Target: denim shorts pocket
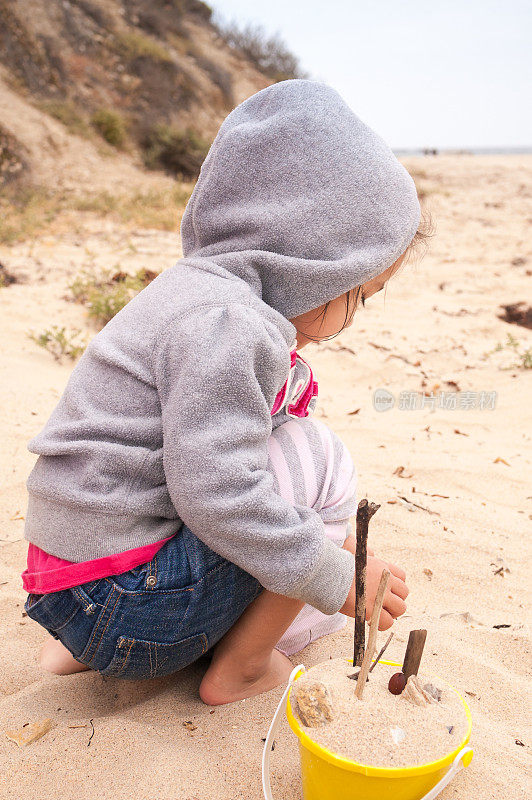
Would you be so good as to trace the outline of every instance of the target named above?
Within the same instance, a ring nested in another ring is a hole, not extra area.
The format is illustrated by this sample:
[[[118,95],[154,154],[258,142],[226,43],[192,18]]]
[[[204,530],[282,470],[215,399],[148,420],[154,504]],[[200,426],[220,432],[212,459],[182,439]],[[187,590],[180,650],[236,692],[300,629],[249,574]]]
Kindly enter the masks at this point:
[[[56,639],[62,642],[67,649],[76,657],[83,650],[94,624],[97,609],[97,605],[79,586],[72,589],[67,589],[41,595],[30,593],[24,606],[28,616],[38,623]]]
[[[70,622],[80,609],[80,605],[78,601],[70,595],[70,590],[67,589],[43,594],[29,593],[25,603],[24,608],[28,616],[50,632],[58,630]]]
[[[208,638],[203,632],[174,642],[164,643],[124,637],[118,637],[117,644],[111,661],[107,667],[98,671],[100,675],[128,679],[142,679],[163,676],[179,671],[192,663],[202,656],[208,650]]]

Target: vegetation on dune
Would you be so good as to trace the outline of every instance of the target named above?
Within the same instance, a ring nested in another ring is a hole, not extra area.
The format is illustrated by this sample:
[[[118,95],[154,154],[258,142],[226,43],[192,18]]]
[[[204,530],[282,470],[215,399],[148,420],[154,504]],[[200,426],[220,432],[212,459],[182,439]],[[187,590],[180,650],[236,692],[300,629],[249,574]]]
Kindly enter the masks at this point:
[[[77,276],[68,288],[74,301],[84,305],[87,310],[89,318],[100,328],[109,322],[118,312],[159,274],[150,270],[142,269],[131,275],[122,271],[98,275],[83,273]],[[29,332],[27,336],[39,346],[47,350],[58,362],[65,358],[75,360],[81,356],[87,346],[89,337],[79,329],[70,329],[65,327],[52,326],[39,333]]]
[[[184,178],[191,178],[198,174],[200,167],[207,154],[210,144],[190,128],[183,130],[164,124],[157,124],[148,131],[144,140],[145,165],[152,169],[163,169],[171,174],[180,175]]]
[[[172,59],[170,54],[165,47],[153,38],[140,31],[128,31],[116,34],[116,39],[120,48],[127,58],[132,59],[143,57],[149,57],[155,60],[163,62],[170,62]]]
[[[262,26],[255,24],[249,24],[241,28],[235,21],[228,24],[218,23],[218,29],[221,35],[230,46],[239,51],[253,63],[258,70],[276,82],[289,79],[308,77],[306,73],[301,69],[298,58],[292,53],[279,34],[268,35]]]
[[[142,269],[131,275],[122,271],[103,274],[98,276],[88,273],[80,274],[68,287],[71,293],[73,300],[82,304],[86,307],[89,317],[102,327],[108,322],[137,294],[160,274],[149,270]]]
[[[502,351],[510,351],[518,360],[503,369],[532,369],[532,348],[523,349],[524,347],[511,333],[507,333],[507,340],[503,343],[498,343],[493,350],[485,353],[485,358]]]
[[[0,188],[17,180],[24,171],[26,165],[23,150],[19,142],[7,131],[0,126]]]
[[[48,101],[43,101],[37,104],[40,109],[49,115],[61,122],[71,134],[87,138],[91,138],[93,134],[90,127],[85,118],[76,107],[74,104],[68,101],[57,101],[52,100]]]
[[[8,245],[30,238],[46,231],[53,233],[55,227],[67,226],[72,230],[83,228],[83,214],[101,218],[110,218],[120,223],[141,228],[163,230],[178,230],[181,217],[192,190],[192,184],[177,183],[173,186],[159,190],[135,191],[114,194],[106,191],[83,195],[64,192],[54,193],[47,188],[33,186],[5,187],[0,194],[0,244]]]
[[[75,361],[84,351],[87,344],[86,338],[82,337],[80,329],[68,329],[64,327],[53,326],[39,334],[31,332],[27,334],[36,344],[50,352],[56,360],[61,361],[64,356]]]
[[[126,148],[152,167],[176,174],[195,177],[219,124],[236,103],[237,71],[248,71],[252,83],[255,70],[257,89],[263,85],[263,75],[272,81],[304,76],[295,57],[278,35],[269,36],[258,26],[239,27],[212,22],[212,8],[199,0],[111,0],[105,3],[83,0],[65,4],[59,0],[36,0],[31,26],[19,6],[0,2],[0,59],[5,70],[5,78],[16,92],[25,96],[41,110],[58,120],[72,134],[88,138],[98,135],[115,148]]]
[[[122,115],[111,109],[100,109],[94,113],[91,119],[91,124],[102,137],[106,141],[112,146],[120,149],[124,146],[126,135],[126,128]]]

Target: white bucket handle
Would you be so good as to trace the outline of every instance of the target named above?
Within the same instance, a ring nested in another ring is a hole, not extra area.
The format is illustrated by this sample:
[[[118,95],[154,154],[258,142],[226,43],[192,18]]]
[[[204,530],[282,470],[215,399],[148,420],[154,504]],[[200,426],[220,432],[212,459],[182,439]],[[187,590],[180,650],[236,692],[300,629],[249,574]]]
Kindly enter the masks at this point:
[[[305,671],[304,665],[298,665],[291,672],[288,682],[274,715],[265,740],[262,758],[262,779],[263,791],[265,800],[273,800],[270,778],[270,764],[272,748],[274,736],[278,728],[281,715],[290,689],[294,681],[296,676],[301,670]]]
[[[463,763],[463,760],[467,754],[473,752],[472,748],[466,746],[457,754],[446,774],[442,778],[421,800],[434,800],[455,776],[457,773],[467,765]]]
[[[291,672],[288,682],[274,715],[265,740],[262,758],[262,780],[263,792],[265,800],[273,800],[270,777],[270,766],[272,747],[275,734],[278,729],[281,716],[289,691],[292,686],[296,676],[301,670],[305,671],[304,665],[298,665]],[[434,800],[455,776],[461,769],[465,767],[463,760],[467,754],[472,753],[472,748],[466,746],[457,754],[446,774],[421,800]]]

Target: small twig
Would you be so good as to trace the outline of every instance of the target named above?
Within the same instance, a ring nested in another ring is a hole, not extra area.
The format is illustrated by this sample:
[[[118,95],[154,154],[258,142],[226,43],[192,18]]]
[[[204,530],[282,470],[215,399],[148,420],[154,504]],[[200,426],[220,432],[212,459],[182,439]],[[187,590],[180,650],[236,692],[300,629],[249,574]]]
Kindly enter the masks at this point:
[[[355,691],[355,696],[361,700],[363,692],[375,650],[378,627],[380,616],[384,602],[384,598],[391,572],[385,568],[382,573],[372,613],[367,647],[357,680]]]
[[[369,503],[367,499],[362,499],[358,506],[356,518],[355,580],[355,611],[354,634],[353,667],[360,666],[364,658],[365,644],[366,591],[367,540],[369,520],[381,506],[373,503]]]
[[[420,509],[425,511],[430,514],[433,515],[441,516],[440,512],[434,511],[428,508],[407,499],[406,497],[398,495],[397,497],[402,501],[408,505],[406,506],[413,506]]]
[[[427,630],[414,630],[410,632],[407,648],[405,654],[402,671],[406,680],[412,675],[417,675],[424,647],[427,634]]]
[[[93,719],[90,719],[89,722],[92,728],[92,732],[89,738],[87,746],[90,746],[91,741],[94,735],[95,730],[94,727],[93,723]]]
[[[367,341],[368,344],[376,349],[389,352],[391,351],[391,348],[376,343],[371,341]]]
[[[386,642],[377,655],[369,669],[369,673],[371,673],[377,664],[388,647],[394,635],[393,631],[389,636]]]
[[[369,673],[371,673],[377,664],[388,647],[394,635],[393,631],[389,636],[386,642],[377,655],[369,669]],[[357,679],[360,672],[359,669],[357,672],[350,675],[348,677],[355,680]]]

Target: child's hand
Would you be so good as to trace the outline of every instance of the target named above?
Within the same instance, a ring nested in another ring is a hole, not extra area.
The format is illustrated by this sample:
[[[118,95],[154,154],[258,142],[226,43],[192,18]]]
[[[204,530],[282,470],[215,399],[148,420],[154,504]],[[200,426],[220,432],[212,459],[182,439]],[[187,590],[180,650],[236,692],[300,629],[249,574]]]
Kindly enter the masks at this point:
[[[368,553],[366,581],[366,620],[370,620],[382,571],[386,568],[390,570],[391,575],[384,601],[383,608],[379,621],[379,630],[386,630],[391,627],[395,619],[405,613],[406,609],[405,600],[409,592],[405,582],[406,576],[405,572],[395,564],[389,563],[375,557],[368,547]],[[355,601],[355,580],[352,585],[344,606],[340,609],[341,613],[354,617]],[[348,537],[343,547],[353,552],[354,537]]]
[[[406,576],[405,572],[395,564],[386,562],[370,554],[367,561],[366,590],[366,620],[370,621],[377,592],[382,572],[386,567],[391,573],[384,600],[383,609],[379,621],[379,630],[386,630],[392,626],[395,619],[405,613],[406,609],[405,601],[409,591],[405,582]]]

